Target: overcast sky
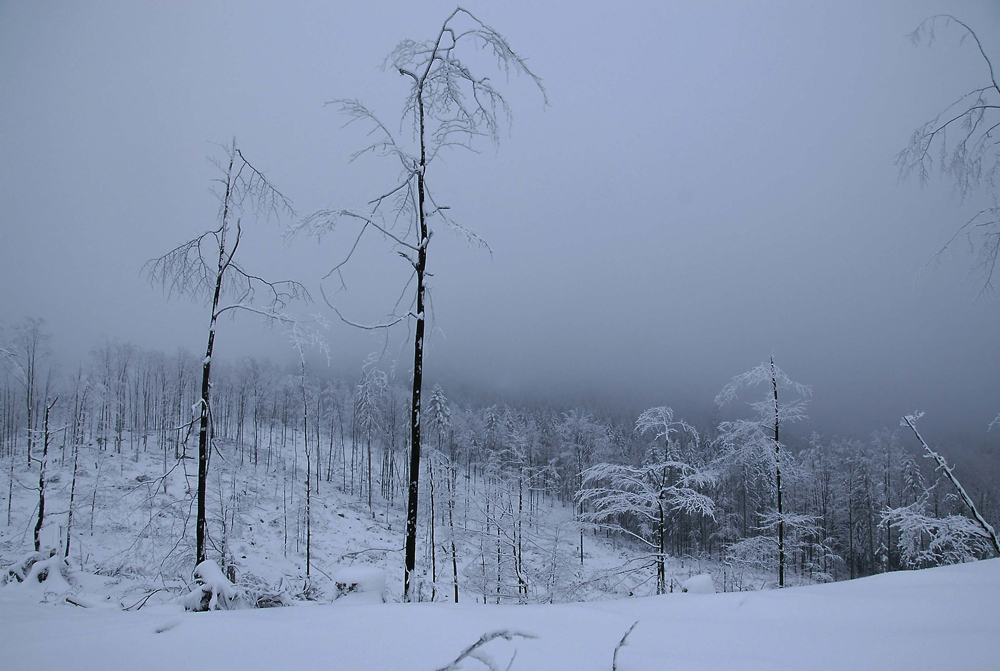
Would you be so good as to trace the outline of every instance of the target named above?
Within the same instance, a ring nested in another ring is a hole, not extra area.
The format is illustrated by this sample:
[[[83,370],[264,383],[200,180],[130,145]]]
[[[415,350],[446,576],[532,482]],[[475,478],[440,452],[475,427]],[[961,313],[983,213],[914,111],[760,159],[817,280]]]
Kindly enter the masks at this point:
[[[988,76],[982,59],[957,30],[939,32],[933,46],[914,47],[906,37],[927,15],[949,11],[975,28],[988,52],[1000,59],[1000,5],[994,2],[541,2],[470,2],[467,7],[503,34],[545,81],[550,107],[528,81],[494,76],[515,112],[511,132],[478,154],[453,152],[434,168],[438,195],[455,216],[490,242],[493,258],[442,232],[429,249],[436,321],[425,370],[430,379],[504,394],[604,400],[611,405],[669,405],[704,414],[723,383],[771,355],[796,380],[814,385],[813,428],[862,434],[916,408],[928,411],[927,423],[962,427],[986,441],[985,427],[1000,409],[1000,306],[996,298],[977,298],[978,283],[965,276],[973,260],[960,249],[930,269],[923,268],[979,203],[958,198],[948,182],[935,176],[926,187],[899,179],[894,158],[916,127]],[[359,97],[387,121],[398,118],[407,82],[378,66],[400,38],[431,39],[454,6],[448,2],[337,2],[262,3],[0,2],[0,318],[43,317],[54,334],[53,348],[73,359],[107,336],[166,351],[203,349],[207,316],[204,306],[165,297],[142,280],[141,264],[213,225],[217,206],[209,190],[217,144],[237,137],[244,152],[306,214],[320,208],[358,205],[389,187],[397,167],[368,157],[349,165],[349,154],[365,144],[364,128],[348,126],[326,100]],[[281,226],[271,221],[247,228],[243,265],[273,276],[294,276],[315,291],[320,278],[344,253],[347,237],[282,242]],[[391,308],[404,266],[385,246],[370,244],[347,275],[348,292],[334,298],[354,319],[374,319]],[[218,353],[225,358],[250,353],[281,359],[289,352],[282,336],[243,316],[219,329]],[[352,371],[379,343],[338,323],[328,333],[336,364]],[[333,316],[322,303],[300,310]]]

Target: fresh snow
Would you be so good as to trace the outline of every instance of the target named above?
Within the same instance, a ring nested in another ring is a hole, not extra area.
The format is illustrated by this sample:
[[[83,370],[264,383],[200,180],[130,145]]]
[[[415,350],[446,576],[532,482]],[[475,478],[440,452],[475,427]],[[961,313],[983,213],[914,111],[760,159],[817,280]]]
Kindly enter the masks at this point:
[[[359,565],[340,568],[334,575],[334,581],[337,593],[337,599],[345,603],[349,600],[354,603],[384,603],[386,599],[386,576],[384,570],[370,566]]]
[[[768,591],[698,595],[678,594],[581,604],[487,606],[445,603],[312,606],[186,614],[178,604],[161,604],[128,613],[39,603],[13,585],[0,589],[0,647],[6,669],[171,670],[196,667],[217,669],[432,670],[443,667],[484,634],[501,631],[524,633],[535,638],[495,639],[481,648],[503,669],[513,656],[511,671],[562,669],[605,671],[610,668],[615,647],[633,622],[639,622],[618,654],[619,671],[700,670],[739,669],[743,670],[996,669],[1000,658],[1000,621],[994,616],[1000,588],[1000,559],[947,567],[889,574],[847,582]],[[485,668],[476,660],[465,660],[463,669]]]
[[[690,577],[681,584],[681,592],[693,594],[712,594],[716,593],[713,581],[712,576],[708,574],[701,574]]]

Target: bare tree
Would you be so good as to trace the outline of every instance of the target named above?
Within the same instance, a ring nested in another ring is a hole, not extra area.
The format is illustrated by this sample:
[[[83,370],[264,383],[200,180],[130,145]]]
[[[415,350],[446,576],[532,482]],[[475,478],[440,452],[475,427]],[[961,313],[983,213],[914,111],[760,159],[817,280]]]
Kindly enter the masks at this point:
[[[914,131],[907,146],[897,155],[896,162],[903,177],[915,174],[923,185],[935,170],[951,178],[959,195],[964,199],[983,185],[987,191],[987,204],[957,229],[938,255],[965,239],[976,258],[974,271],[979,274],[983,292],[991,294],[993,276],[1000,250],[1000,199],[997,194],[1000,181],[1000,156],[997,133],[1000,128],[1000,86],[990,58],[976,33],[965,23],[950,15],[935,15],[925,20],[909,35],[914,44],[933,42],[939,29],[955,29],[960,35],[960,42],[971,42],[981,58],[983,82],[961,96]]]
[[[58,400],[57,397],[49,402],[47,398],[44,407],[43,434],[43,450],[39,465],[39,476],[38,485],[39,499],[37,507],[37,520],[33,534],[34,548],[36,552],[40,551],[40,533],[44,523],[46,482],[46,472],[48,461],[48,451],[51,435],[49,423],[50,413]]]
[[[366,361],[356,388],[356,396],[355,405],[357,418],[356,422],[365,439],[367,462],[367,501],[370,513],[375,517],[372,498],[372,440],[380,434],[384,420],[382,409],[382,404],[385,397],[388,385],[388,378],[385,372],[377,368],[377,357],[371,355]]]
[[[591,506],[593,510],[580,514],[583,520],[623,533],[653,550],[657,581],[656,594],[663,594],[667,592],[665,562],[667,525],[672,515],[678,512],[703,515],[714,519],[715,505],[713,499],[699,490],[715,483],[715,475],[710,471],[698,468],[678,459],[660,461],[653,459],[638,467],[605,463],[592,466],[583,472],[583,486],[578,495],[578,500]],[[635,531],[625,525],[626,520],[639,523]]]
[[[299,388],[302,404],[302,418],[303,446],[306,464],[305,494],[306,552],[306,579],[311,575],[311,514],[312,492],[311,480],[312,456],[309,438],[309,408],[310,402],[306,370],[306,347],[315,347],[325,354],[329,363],[329,350],[325,339],[317,332],[305,328],[298,322],[291,319],[287,333],[289,340],[299,359]],[[321,418],[318,413],[314,421],[318,436],[313,446],[317,456],[317,465],[320,448],[318,437]],[[288,321],[288,317],[282,316],[282,321]],[[314,395],[320,396],[317,388]],[[319,476],[317,472],[317,493]]]
[[[436,384],[433,389],[428,409],[431,423],[437,434],[436,452],[446,466],[448,495],[447,504],[449,531],[450,548],[453,572],[453,596],[455,604],[459,602],[459,591],[454,522],[455,495],[457,472],[454,457],[454,440],[451,441],[450,455],[445,458],[443,450],[443,441],[445,433],[451,431],[453,427],[450,408],[441,386]],[[431,508],[432,512],[430,522],[433,537],[433,494],[431,500]],[[433,488],[433,460],[431,463],[432,483]]]
[[[765,398],[750,405],[757,417],[750,419],[730,421],[720,423],[718,442],[724,455],[742,464],[754,464],[767,477],[772,477],[776,496],[776,514],[779,586],[783,588],[785,580],[785,525],[783,499],[780,430],[780,424],[804,419],[804,397],[811,394],[811,388],[792,380],[775,365],[773,355],[769,360],[734,378],[726,385],[716,398],[716,403],[721,406],[736,399],[740,389],[754,388],[763,383],[770,388]],[[800,398],[779,404],[778,388],[789,390]]]
[[[574,496],[585,488],[585,475],[589,466],[598,459],[604,462],[610,444],[607,427],[594,419],[586,412],[572,410],[564,415],[555,430],[563,442],[563,458],[572,476],[566,484],[575,487]],[[582,521],[587,521],[585,507],[589,502],[586,498],[578,497],[578,515]],[[584,547],[584,529],[581,524],[579,551],[580,564],[584,563],[585,556]]]
[[[48,342],[52,335],[44,330],[44,320],[35,318],[25,318],[22,323],[15,326],[13,340],[5,347],[0,346],[0,358],[4,361],[18,383],[24,388],[27,429],[27,463],[30,468],[32,457],[32,449],[35,442],[38,408],[37,390],[39,375],[38,366],[49,353]]]
[[[291,202],[270,183],[261,172],[247,161],[234,140],[223,147],[224,161],[213,161],[221,174],[215,179],[219,201],[218,226],[191,239],[158,258],[147,262],[144,268],[152,285],[160,285],[169,294],[186,294],[211,306],[206,353],[202,363],[201,397],[199,403],[199,458],[196,535],[196,565],[206,560],[206,495],[211,439],[210,375],[218,318],[224,315],[244,311],[260,315],[270,320],[287,320],[283,310],[291,300],[310,298],[302,284],[291,280],[274,281],[266,280],[246,270],[236,259],[242,235],[241,217],[245,212],[264,220],[286,214],[294,216]]]
[[[684,465],[679,468],[671,462],[679,460],[677,446],[671,443],[671,436],[677,433],[686,434],[697,444],[701,439],[694,427],[681,420],[675,420],[672,408],[663,406],[646,409],[637,419],[635,429],[636,434],[653,434],[655,440],[663,439],[663,457],[659,464],[653,449],[645,465],[654,467],[649,474],[659,489],[656,496],[658,514],[656,519],[659,541],[657,564],[657,594],[666,593],[666,574],[665,569],[667,513],[672,510],[699,508],[697,504],[693,505],[684,486],[679,484],[700,482],[693,474],[698,472]],[[707,505],[702,505],[699,511],[714,518],[713,502],[708,498]],[[675,479],[675,471],[681,476]],[[705,479],[710,475],[704,474]]]
[[[412,377],[410,461],[404,575],[404,601],[410,597],[410,573],[414,570],[421,440],[421,400],[427,295],[427,250],[436,224],[452,229],[475,246],[487,247],[484,240],[449,216],[447,207],[437,201],[429,183],[429,168],[445,149],[460,147],[473,149],[473,140],[484,136],[497,143],[501,118],[510,116],[509,104],[488,77],[474,75],[460,54],[477,49],[493,55],[501,72],[528,75],[545,98],[545,91],[540,80],[500,34],[460,6],[448,15],[435,38],[427,41],[402,40],[382,64],[412,81],[405,100],[400,127],[411,125],[413,141],[412,149],[403,145],[367,106],[356,100],[343,99],[332,101],[353,121],[361,121],[370,127],[376,141],[355,154],[353,159],[369,152],[400,161],[400,178],[394,186],[359,209],[324,210],[311,215],[295,228],[319,235],[333,229],[339,221],[356,223],[360,228],[345,258],[333,267],[327,277],[335,276],[343,282],[342,271],[366,233],[380,234],[413,269],[396,306],[381,324],[361,324],[346,319],[334,305],[329,305],[347,324],[368,329],[386,329],[412,318],[414,348]]]
[[[74,407],[71,417],[71,424],[68,431],[71,437],[73,460],[73,466],[70,492],[67,510],[67,519],[66,536],[64,556],[69,559],[74,515],[74,504],[76,493],[80,446],[83,441],[83,431],[90,388],[90,381],[84,377],[83,366],[79,366],[75,385],[74,402]]]

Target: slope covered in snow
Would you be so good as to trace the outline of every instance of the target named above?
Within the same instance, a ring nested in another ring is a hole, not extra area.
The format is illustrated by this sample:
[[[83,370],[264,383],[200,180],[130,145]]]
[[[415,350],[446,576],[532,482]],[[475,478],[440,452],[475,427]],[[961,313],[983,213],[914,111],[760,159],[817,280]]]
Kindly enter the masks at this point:
[[[480,649],[503,669],[516,652],[511,669],[572,669],[576,671],[611,670],[615,647],[633,622],[639,622],[617,656],[620,671],[723,669],[993,669],[1000,658],[1000,622],[995,616],[995,601],[1000,592],[1000,559],[970,564],[880,576],[848,582],[771,591],[718,594],[678,594],[595,603],[516,606],[434,604],[320,605],[245,611],[185,613],[176,605],[163,604],[132,612],[40,604],[20,584],[0,589],[0,644],[6,669],[180,669],[198,667],[220,669],[396,669],[429,670],[443,668],[483,634],[501,630],[524,633],[534,638],[495,639]],[[460,669],[488,668],[477,660],[466,659]]]

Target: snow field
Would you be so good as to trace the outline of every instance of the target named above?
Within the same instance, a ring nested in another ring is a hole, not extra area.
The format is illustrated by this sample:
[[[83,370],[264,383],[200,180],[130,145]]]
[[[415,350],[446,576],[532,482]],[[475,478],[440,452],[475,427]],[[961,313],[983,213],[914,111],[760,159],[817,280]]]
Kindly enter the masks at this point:
[[[0,642],[7,668],[106,670],[143,668],[152,670],[200,667],[222,669],[388,669],[429,671],[443,667],[486,632],[504,630],[520,631],[536,638],[492,641],[482,648],[503,669],[516,651],[511,670],[543,669],[608,670],[615,646],[632,623],[639,620],[618,657],[620,671],[651,671],[669,668],[695,670],[890,669],[994,669],[1000,654],[1000,626],[991,608],[1000,590],[1000,559],[970,564],[884,575],[843,583],[758,592],[718,594],[678,594],[595,603],[515,606],[428,604],[340,605],[185,614],[178,605],[158,605],[131,613],[38,604],[9,589],[0,590]],[[462,669],[485,668],[479,662],[467,659]]]

